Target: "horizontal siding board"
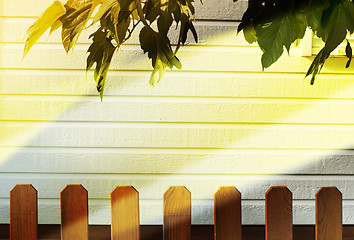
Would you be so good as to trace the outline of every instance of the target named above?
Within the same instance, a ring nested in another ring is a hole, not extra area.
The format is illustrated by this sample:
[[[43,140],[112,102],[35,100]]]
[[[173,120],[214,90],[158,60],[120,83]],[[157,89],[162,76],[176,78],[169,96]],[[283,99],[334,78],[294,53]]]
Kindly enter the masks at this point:
[[[194,71],[202,70],[215,71],[245,71],[258,72],[262,70],[260,61],[261,51],[258,47],[206,47],[200,46],[196,47],[190,46],[184,46],[177,54],[183,65],[183,70]],[[62,46],[44,44],[34,46],[32,50],[21,63],[24,45],[18,44],[0,44],[0,48],[3,58],[0,62],[0,69],[14,69],[18,68],[27,69],[85,69],[87,53],[87,45],[78,45],[72,54],[66,55]],[[138,46],[133,45],[129,46],[122,46],[121,48],[112,60],[111,69],[132,70],[151,70],[151,63],[148,58]],[[301,50],[294,48],[294,53],[291,58],[284,54],[280,60],[267,70],[269,72],[306,72],[310,61],[305,58],[299,58],[295,52]],[[329,66],[334,67],[339,65],[341,61],[333,61]],[[350,73],[351,69],[341,71]],[[324,73],[329,71],[323,68]],[[12,56],[10,59],[4,56]],[[328,62],[332,62],[329,58]],[[282,62],[288,64],[280,64]],[[49,59],[56,59],[52,61]]]
[[[154,122],[158,123],[171,122],[212,123],[289,123],[350,124],[354,123],[354,100],[313,100],[261,99],[223,98],[219,99],[201,98],[173,98],[169,97],[155,98],[139,97],[105,98],[103,104],[98,97],[44,97],[0,96],[0,120],[32,120],[49,121],[53,120],[62,121],[73,121],[128,122]]]
[[[139,123],[135,124],[123,123],[86,123],[82,122],[72,123],[55,123],[7,122],[0,122],[2,133],[0,137],[0,146],[10,146],[77,147],[104,147],[137,148],[198,148],[233,149],[241,148],[252,149],[279,149],[352,149],[353,145],[354,125],[275,125],[203,124],[159,124]]]
[[[211,72],[215,71],[248,72],[259,72],[262,70],[261,65],[261,51],[257,46],[243,47],[214,47],[192,46],[183,46],[177,55],[183,64],[183,70],[194,71],[206,71]],[[24,45],[18,44],[0,44],[0,50],[3,56],[0,60],[0,69],[71,69],[75,70],[80,69],[85,69],[87,53],[87,45],[78,45],[72,54],[66,55],[63,46],[43,44],[34,46],[32,50],[21,63]],[[111,69],[130,70],[152,70],[151,62],[139,47],[134,45],[122,46],[121,48],[112,60]],[[274,72],[291,73],[306,73],[313,57],[300,57],[301,48],[293,48],[290,57],[285,54],[275,63],[265,71],[270,73]],[[353,73],[354,70],[344,68],[346,62],[346,58],[329,58],[321,72],[326,73],[334,71],[338,73]],[[12,56],[10,59],[4,56]],[[56,59],[52,61],[49,59]]]
[[[202,4],[199,0],[195,1],[196,13],[196,19],[206,19],[229,20],[240,20],[248,4],[247,1],[239,1],[235,3],[226,0],[212,1],[206,1]],[[5,0],[1,2],[0,9],[0,16],[5,17],[17,17],[21,16],[32,17],[37,17],[54,1],[50,0],[32,0],[30,5],[27,0],[15,0],[7,1]]]
[[[236,35],[238,22],[200,21],[196,21],[194,24],[196,30],[198,34],[198,45],[209,45],[213,46],[217,45],[228,46],[250,46],[244,39],[242,34]],[[0,18],[0,42],[3,43],[18,43],[25,44],[25,34],[28,28],[35,22],[36,18]],[[61,31],[60,29],[49,35],[49,31],[43,34],[37,41],[37,43],[57,44],[61,44]],[[88,39],[92,32],[96,30],[99,27],[95,25],[83,31],[80,36],[77,43],[80,44],[91,44],[93,39]],[[138,25],[129,39],[125,44],[140,44],[139,37],[139,33],[143,25]],[[177,42],[179,31],[178,29],[174,30],[173,25],[169,37],[173,45]],[[185,45],[196,44],[193,35],[189,32]]]
[[[164,79],[153,88],[150,88],[148,83],[151,72],[133,71],[129,72],[123,71],[115,71],[113,68],[108,74],[108,78],[106,82],[104,98],[104,103],[108,96],[181,96],[206,97],[260,98],[258,97],[271,98],[333,98],[354,99],[354,88],[352,75],[341,75],[338,82],[338,75],[334,74],[319,74],[316,78],[316,83],[314,87],[307,81],[303,81],[304,77],[303,73],[297,74],[273,73],[266,72],[244,73],[240,72],[226,73],[215,73],[175,71],[166,73]],[[0,94],[37,95],[93,95],[98,96],[94,81],[90,74],[87,77],[84,70],[80,71],[42,70],[0,70]]]
[[[7,156],[0,166],[0,172],[5,173],[19,172],[60,173],[98,173],[151,174],[157,173],[166,174],[180,173],[185,174],[314,174],[318,175],[335,174],[352,174],[354,170],[354,153],[350,151],[319,151],[307,150],[303,151],[295,150],[222,150],[218,151],[212,150],[164,149],[130,149],[68,148],[61,149],[55,148],[0,148],[0,156]]]
[[[315,194],[321,187],[330,186],[336,186],[343,194],[343,199],[354,199],[354,195],[353,186],[354,176],[321,176],[294,176],[280,175],[276,176],[258,175],[184,175],[178,174],[174,175],[166,174],[149,175],[141,174],[72,174],[24,174],[20,173],[16,174],[6,174],[2,173],[0,177],[2,184],[0,187],[0,198],[4,198],[8,197],[10,189],[17,184],[31,184],[38,190],[39,198],[57,198],[61,190],[68,184],[82,184],[87,189],[89,198],[94,199],[109,199],[110,193],[116,186],[120,186],[133,185],[139,192],[140,199],[150,199],[161,200],[164,192],[171,186],[186,186],[192,194],[192,199],[197,200],[213,199],[214,194],[220,186],[235,186],[242,194],[242,199],[264,199],[265,192],[272,186],[286,185],[293,193],[293,199],[315,199]]]

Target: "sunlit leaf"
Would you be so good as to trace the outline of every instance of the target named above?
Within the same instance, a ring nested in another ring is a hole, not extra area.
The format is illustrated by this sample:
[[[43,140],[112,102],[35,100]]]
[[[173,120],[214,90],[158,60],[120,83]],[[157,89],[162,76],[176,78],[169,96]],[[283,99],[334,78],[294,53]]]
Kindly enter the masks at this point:
[[[114,7],[119,6],[117,0],[107,0],[103,1],[101,6],[93,18],[92,24],[93,24],[99,21]],[[118,12],[119,14],[119,10],[115,12]],[[120,10],[120,7],[119,8]],[[117,17],[118,19],[118,16]]]
[[[61,19],[63,24],[62,29],[62,41],[64,48],[67,52],[74,47],[82,30],[83,30],[85,26],[92,14],[94,10],[103,0],[72,0],[70,7],[67,11],[65,15]]]
[[[253,43],[257,41],[257,38],[256,33],[254,27],[252,23],[249,24],[243,28],[243,32],[245,40],[249,43]]]
[[[27,54],[34,44],[43,34],[50,27],[62,16],[66,13],[66,11],[64,5],[59,1],[55,1],[51,6],[47,8],[44,12],[36,21],[32,26],[30,26],[26,33],[26,37],[27,37],[24,49],[24,51],[23,58]]]

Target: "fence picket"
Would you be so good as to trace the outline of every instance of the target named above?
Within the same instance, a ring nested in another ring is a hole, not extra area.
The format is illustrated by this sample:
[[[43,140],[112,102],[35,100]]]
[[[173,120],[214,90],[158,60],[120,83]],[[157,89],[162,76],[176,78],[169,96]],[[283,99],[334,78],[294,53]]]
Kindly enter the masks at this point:
[[[266,222],[266,240],[293,240],[292,210],[292,193],[287,187],[283,186],[279,186],[275,187],[272,187],[267,191],[265,199],[266,213],[265,212]]]
[[[175,186],[170,188],[164,193],[163,208],[163,240],[191,240],[191,194],[188,189],[183,186]]]
[[[322,187],[316,194],[316,240],[342,240],[342,195],[340,191],[335,187]]]
[[[61,197],[60,201],[61,205],[61,240],[71,240],[73,239],[78,240],[88,240],[88,195],[86,190],[83,186],[79,185],[67,185],[61,192]]]
[[[111,196],[111,240],[139,240],[139,194],[134,187],[130,186],[123,186],[121,187],[116,187],[114,191],[112,191]]]
[[[214,195],[214,240],[241,240],[241,193],[234,187],[225,187],[220,188]]]
[[[37,240],[37,230],[38,220],[37,190],[29,184],[21,184],[15,186],[10,192],[10,240]],[[139,240],[140,235],[139,214],[139,193],[131,186],[117,187],[111,194],[111,240]],[[88,192],[80,185],[68,185],[60,192],[61,214],[61,240],[88,240]],[[163,240],[191,240],[191,193],[183,186],[175,186],[170,188],[164,193],[163,202]],[[241,193],[234,187],[222,187],[214,194],[214,240],[241,240]],[[293,240],[292,211],[292,193],[284,186],[279,187],[272,187],[267,191],[265,199],[266,231],[266,240]],[[335,187],[323,187],[316,194],[316,240],[343,240],[342,212],[342,193]]]
[[[32,185],[28,184],[23,184],[17,185],[10,191],[10,240],[24,240],[22,239],[31,240],[37,240],[37,225],[38,221],[37,208],[37,191]]]

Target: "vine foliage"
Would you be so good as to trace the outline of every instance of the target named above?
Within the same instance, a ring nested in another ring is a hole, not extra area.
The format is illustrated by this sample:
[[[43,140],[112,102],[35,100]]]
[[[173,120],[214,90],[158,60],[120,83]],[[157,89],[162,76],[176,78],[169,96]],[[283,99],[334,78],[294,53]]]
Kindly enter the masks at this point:
[[[87,71],[95,65],[94,76],[98,91],[102,99],[108,70],[113,57],[120,47],[124,43],[130,38],[133,32],[139,30],[140,46],[151,60],[153,69],[149,82],[152,86],[162,79],[167,67],[180,69],[182,65],[176,55],[181,45],[185,44],[189,31],[197,43],[198,39],[196,30],[193,24],[195,17],[194,0],[69,0],[65,3],[55,0],[27,30],[24,51],[24,57],[41,35],[50,29],[50,33],[61,28],[62,43],[66,52],[73,49],[82,30],[87,27],[95,28],[89,38],[93,40],[88,50],[87,65]],[[238,27],[238,32],[242,31],[246,40],[250,43],[257,42],[263,53],[261,60],[263,69],[267,68],[277,61],[286,49],[289,54],[291,44],[297,44],[303,37],[308,26],[314,33],[326,43],[314,59],[307,72],[306,76],[312,75],[311,84],[313,84],[316,76],[333,50],[346,39],[347,34],[354,32],[354,1],[348,0],[249,0],[249,5]],[[352,50],[348,40],[345,53],[349,59],[345,67],[349,67],[352,56]],[[177,42],[171,43],[169,36],[169,31],[178,31]],[[143,27],[137,28],[138,24]]]

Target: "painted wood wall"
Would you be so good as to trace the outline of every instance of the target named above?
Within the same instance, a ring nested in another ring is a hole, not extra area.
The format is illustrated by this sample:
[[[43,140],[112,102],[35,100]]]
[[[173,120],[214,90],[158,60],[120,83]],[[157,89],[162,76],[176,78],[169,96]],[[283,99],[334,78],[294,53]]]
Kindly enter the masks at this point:
[[[110,224],[109,193],[118,185],[133,185],[140,193],[141,224],[162,224],[162,195],[169,185],[185,185],[192,193],[192,223],[197,224],[211,224],[213,220],[213,193],[222,185],[234,185],[242,192],[243,224],[264,224],[264,194],[271,185],[286,185],[294,194],[294,224],[314,224],[314,196],[321,186],[337,186],[343,194],[343,223],[354,224],[354,150],[354,86],[353,67],[345,69],[345,57],[330,58],[313,86],[303,77],[313,58],[302,56],[301,47],[292,48],[290,58],[285,54],[279,62],[263,72],[260,63],[261,52],[257,46],[247,44],[240,35],[236,37],[236,27],[248,2],[204,0],[204,6],[197,1],[196,27],[200,38],[199,45],[191,41],[177,54],[183,65],[182,70],[168,71],[165,78],[153,90],[147,85],[152,65],[139,46],[136,34],[120,51],[113,61],[102,104],[95,89],[95,85],[90,72],[86,77],[85,68],[89,33],[83,33],[73,53],[67,56],[60,42],[60,33],[54,33],[50,38],[42,37],[23,61],[24,36],[27,29],[52,1],[48,0],[0,0],[0,223],[9,223],[9,191],[17,183],[31,183],[39,192],[39,223],[60,223],[59,194],[66,184],[80,183],[89,191],[89,224]]]

